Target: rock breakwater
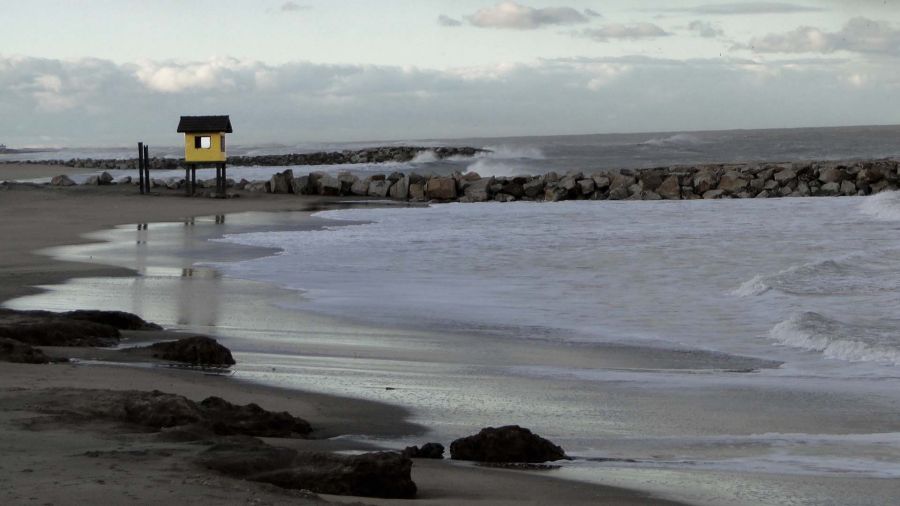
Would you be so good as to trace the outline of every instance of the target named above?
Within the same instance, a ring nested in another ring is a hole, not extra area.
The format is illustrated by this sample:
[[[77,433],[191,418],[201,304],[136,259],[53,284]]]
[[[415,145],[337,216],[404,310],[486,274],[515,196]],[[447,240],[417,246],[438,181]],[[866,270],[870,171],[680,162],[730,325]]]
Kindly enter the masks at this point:
[[[229,156],[226,163],[231,166],[264,166],[333,165],[398,162],[409,162],[424,154],[430,154],[437,159],[445,159],[455,157],[471,157],[488,151],[471,147],[384,146],[355,150],[251,156]],[[46,165],[56,165],[80,168],[94,168],[100,170],[136,170],[138,166],[138,158],[122,159],[101,159],[86,158],[82,159],[0,162],[1,163],[30,163]],[[179,158],[150,157],[150,170],[172,170],[185,168],[184,160]]]
[[[889,159],[858,161],[801,162],[769,164],[729,164],[667,167],[635,170],[557,173],[552,171],[540,176],[483,177],[473,172],[439,176],[397,172],[362,177],[348,172],[340,173],[312,172],[298,176],[290,169],[275,174],[268,180],[228,180],[228,187],[243,192],[330,196],[356,196],[419,202],[551,201],[570,200],[674,200],[869,195],[900,188],[900,161]],[[84,185],[137,184],[128,177],[114,181],[108,173],[88,178]],[[183,188],[184,180],[179,178],[154,179],[151,187],[174,190]],[[71,180],[57,176],[50,185],[71,186]],[[201,188],[214,188],[215,179],[197,182]]]

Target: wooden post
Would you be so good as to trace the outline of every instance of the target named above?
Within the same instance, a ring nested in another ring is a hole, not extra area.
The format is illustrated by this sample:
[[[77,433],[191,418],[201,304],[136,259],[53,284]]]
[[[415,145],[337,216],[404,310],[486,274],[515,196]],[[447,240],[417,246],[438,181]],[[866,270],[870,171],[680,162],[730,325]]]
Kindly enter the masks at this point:
[[[151,186],[150,175],[150,168],[149,149],[149,145],[144,145],[144,156],[145,174],[144,179],[146,187],[146,193],[149,194]]]
[[[185,180],[184,182],[185,186],[185,190],[186,196],[191,196],[192,194],[191,182],[190,177],[190,167],[186,165],[185,170]]]
[[[222,162],[222,198],[227,198],[227,180],[226,167],[226,163]]]
[[[191,181],[192,195],[197,192],[196,191],[196,167],[195,165],[191,165]]]
[[[144,157],[143,142],[138,142],[138,166],[139,176],[140,194],[144,194],[144,172],[143,174]]]

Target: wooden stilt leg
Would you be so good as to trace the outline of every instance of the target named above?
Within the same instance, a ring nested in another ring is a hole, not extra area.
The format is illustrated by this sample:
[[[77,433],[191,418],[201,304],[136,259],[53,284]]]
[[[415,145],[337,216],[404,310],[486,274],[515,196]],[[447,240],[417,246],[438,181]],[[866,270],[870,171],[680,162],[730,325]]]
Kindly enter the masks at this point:
[[[140,194],[145,194],[144,183],[144,174],[143,170],[144,164],[144,157],[143,142],[138,142],[138,164],[139,178]]]

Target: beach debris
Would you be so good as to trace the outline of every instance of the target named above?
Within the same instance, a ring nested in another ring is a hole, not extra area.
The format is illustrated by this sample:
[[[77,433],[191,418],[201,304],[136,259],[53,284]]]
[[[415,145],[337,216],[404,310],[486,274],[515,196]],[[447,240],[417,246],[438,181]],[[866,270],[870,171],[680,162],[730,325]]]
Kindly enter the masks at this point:
[[[402,454],[412,459],[443,459],[445,449],[443,445],[438,443],[426,443],[421,448],[417,446],[409,446],[403,450]]]
[[[562,448],[522,427],[515,425],[496,428],[490,427],[482,429],[478,434],[458,439],[452,442],[450,447],[451,459],[485,462],[514,462],[537,463],[567,459],[566,454]]]
[[[194,336],[172,341],[155,343],[146,348],[152,352],[154,358],[165,360],[187,363],[195,365],[228,366],[236,364],[229,349],[221,345],[214,339],[204,336]]]
[[[292,449],[272,446],[258,440],[251,440],[234,443],[223,443],[212,446],[198,457],[198,462],[205,467],[232,477],[271,484],[287,489],[305,489],[317,493],[369,497],[406,499],[415,497],[418,488],[411,478],[412,460],[395,452],[377,452],[351,456],[323,453],[302,453]]]

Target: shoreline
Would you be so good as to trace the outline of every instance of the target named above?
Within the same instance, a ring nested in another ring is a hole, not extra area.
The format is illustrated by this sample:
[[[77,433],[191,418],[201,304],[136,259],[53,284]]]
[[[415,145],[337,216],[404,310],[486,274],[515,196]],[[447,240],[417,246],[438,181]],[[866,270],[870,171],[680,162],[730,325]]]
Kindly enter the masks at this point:
[[[192,216],[203,216],[250,211],[311,211],[320,208],[321,200],[313,198],[244,199],[223,201],[203,199],[166,199],[168,205],[147,210],[147,200],[133,200],[139,196],[112,187],[60,193],[48,188],[25,188],[3,192],[0,204],[12,218],[2,226],[5,235],[16,238],[3,251],[0,273],[0,297],[3,301],[41,291],[33,285],[51,284],[74,278],[93,277],[134,276],[134,270],[71,262],[60,262],[35,252],[53,246],[93,242],[82,237],[86,233],[125,224],[179,220]],[[16,365],[0,376],[5,391],[40,387],[57,388],[81,385],[158,388],[175,393],[197,394],[199,387],[207,396],[210,391],[221,391],[223,397],[236,402],[258,402],[262,396],[264,407],[282,409],[307,418],[315,425],[334,432],[395,433],[406,412],[403,408],[373,402],[292,390],[283,390],[215,377],[195,381],[197,376],[181,371],[139,370],[99,366],[54,366],[50,368]],[[537,491],[529,484],[536,478],[514,471],[465,468],[444,462],[415,467],[414,479],[437,486],[445,472],[474,487],[470,499],[490,493],[499,501],[507,496],[530,499],[514,489]],[[589,503],[598,497],[612,498],[614,504],[676,504],[668,501],[652,499],[641,493],[597,485],[579,484],[538,476],[538,480],[550,479],[555,486],[537,487],[543,490],[567,490],[572,503]],[[457,504],[460,491],[444,488],[436,503]],[[489,484],[492,477],[510,482],[510,488],[492,492]],[[317,448],[346,449],[346,442],[326,442],[323,447],[320,440]],[[432,494],[423,489],[421,498],[434,498]],[[11,436],[5,429],[0,437]]]

